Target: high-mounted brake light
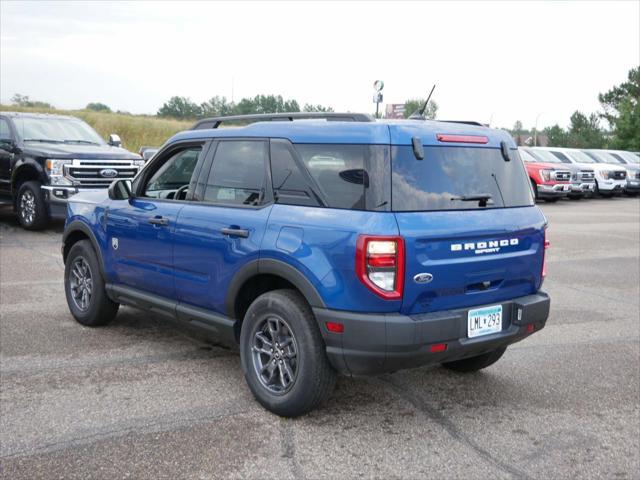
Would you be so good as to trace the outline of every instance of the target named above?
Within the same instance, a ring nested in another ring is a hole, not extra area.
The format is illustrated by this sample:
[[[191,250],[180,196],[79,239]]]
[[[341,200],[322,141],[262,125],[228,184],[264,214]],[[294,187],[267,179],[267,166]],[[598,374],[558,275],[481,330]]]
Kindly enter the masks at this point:
[[[405,255],[403,238],[399,236],[378,236],[360,235],[357,240],[356,253],[356,272],[360,280],[373,292],[385,299],[392,300],[402,298],[404,282]]]
[[[465,143],[483,144],[487,144],[489,140],[486,136],[467,135],[447,134],[437,134],[436,137],[438,141],[442,142]]]

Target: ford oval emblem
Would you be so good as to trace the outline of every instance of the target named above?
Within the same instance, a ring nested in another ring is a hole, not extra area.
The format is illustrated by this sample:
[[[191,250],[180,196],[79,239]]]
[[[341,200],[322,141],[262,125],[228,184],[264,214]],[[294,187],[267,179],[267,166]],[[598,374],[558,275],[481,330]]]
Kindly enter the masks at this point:
[[[118,171],[114,169],[104,169],[100,171],[100,175],[103,177],[108,178],[113,178],[117,176],[118,175]]]
[[[420,273],[414,276],[414,281],[417,283],[422,284],[431,282],[433,279],[433,275],[429,273]]]

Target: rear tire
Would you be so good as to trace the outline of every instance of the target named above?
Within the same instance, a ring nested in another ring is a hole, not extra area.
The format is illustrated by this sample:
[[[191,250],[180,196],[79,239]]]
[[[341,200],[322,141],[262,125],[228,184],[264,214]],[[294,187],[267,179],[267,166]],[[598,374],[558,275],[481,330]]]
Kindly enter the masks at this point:
[[[485,368],[495,363],[502,357],[506,350],[506,347],[502,347],[491,352],[477,356],[455,361],[442,363],[442,366],[457,372],[466,373],[475,372]]]
[[[106,325],[116,316],[119,305],[108,298],[106,293],[105,286],[100,270],[97,255],[89,240],[81,240],[73,245],[67,257],[65,265],[65,293],[69,309],[74,317],[80,324],[91,327]]]
[[[282,289],[268,292],[258,297],[250,306],[243,321],[240,342],[240,350],[242,366],[247,383],[257,401],[266,409],[278,415],[286,417],[298,417],[320,406],[330,395],[336,382],[336,373],[329,363],[320,331],[310,307],[301,295],[295,291]]]
[[[40,183],[36,181],[27,181],[20,186],[18,190],[18,194],[16,198],[16,210],[20,224],[24,228],[28,230],[40,230],[46,227],[49,222],[49,216]]]

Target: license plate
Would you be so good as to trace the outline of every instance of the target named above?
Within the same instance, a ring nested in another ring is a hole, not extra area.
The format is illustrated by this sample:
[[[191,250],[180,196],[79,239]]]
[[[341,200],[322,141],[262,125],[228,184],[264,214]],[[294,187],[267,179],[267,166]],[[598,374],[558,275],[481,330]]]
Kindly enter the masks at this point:
[[[485,307],[468,311],[468,337],[472,338],[502,331],[502,305],[497,305],[495,306]]]
[[[566,191],[570,191],[571,189],[571,185],[564,185],[563,190]]]

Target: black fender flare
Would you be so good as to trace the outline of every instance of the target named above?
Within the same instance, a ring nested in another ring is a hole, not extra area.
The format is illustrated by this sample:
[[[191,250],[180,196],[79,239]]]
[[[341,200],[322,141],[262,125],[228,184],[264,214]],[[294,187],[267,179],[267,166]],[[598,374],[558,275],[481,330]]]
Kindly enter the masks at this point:
[[[234,276],[229,285],[225,299],[225,309],[226,313],[229,318],[236,318],[235,311],[235,301],[243,285],[254,276],[262,274],[270,274],[278,276],[286,280],[296,287],[303,295],[311,307],[315,307],[326,308],[324,302],[315,287],[307,277],[296,268],[282,261],[273,259],[264,258],[251,261],[244,265]]]
[[[101,274],[104,280],[106,279],[105,275],[104,264],[102,253],[95,235],[89,226],[85,223],[79,220],[74,220],[67,225],[64,231],[62,239],[62,248],[63,262],[66,263],[66,246],[68,238],[74,233],[79,231],[86,235],[89,239],[96,253]]]
[[[37,178],[42,184],[46,184],[47,180],[47,177],[43,167],[40,163],[33,159],[29,157],[19,159],[12,168],[11,177],[11,184],[12,192],[16,184],[17,178],[25,169],[35,171]]]

